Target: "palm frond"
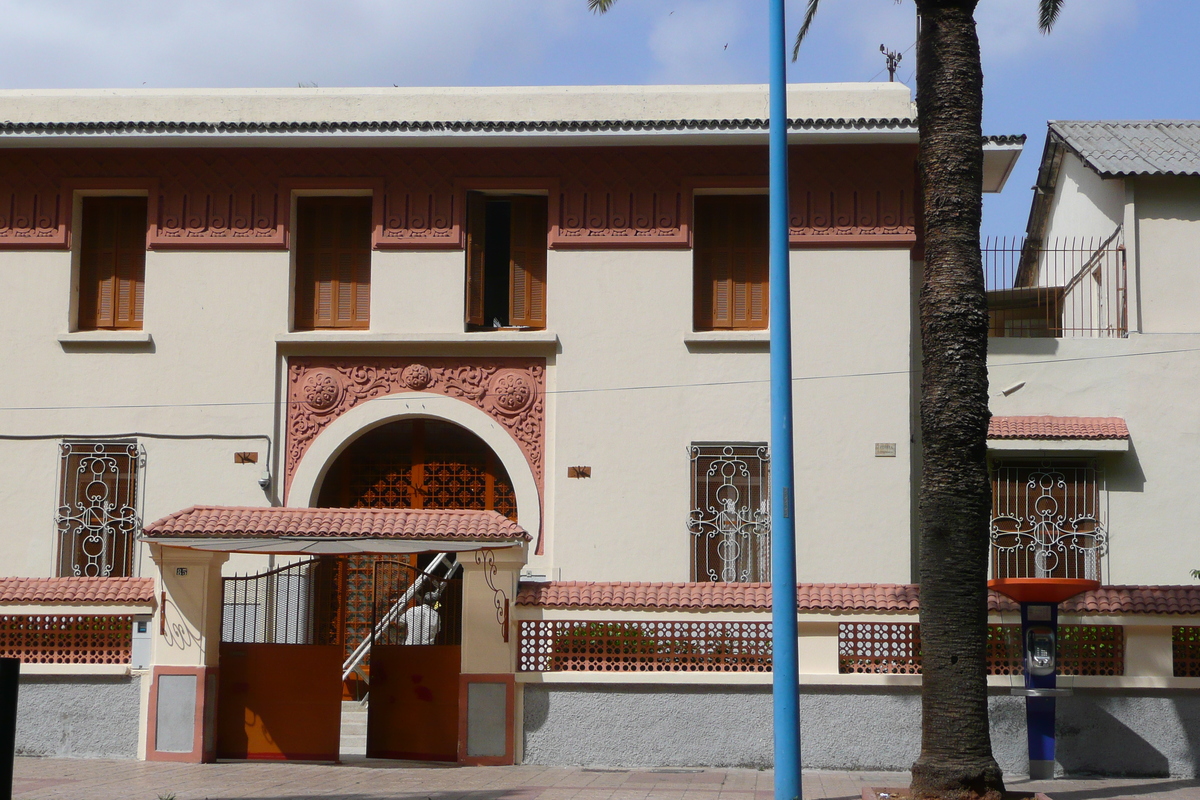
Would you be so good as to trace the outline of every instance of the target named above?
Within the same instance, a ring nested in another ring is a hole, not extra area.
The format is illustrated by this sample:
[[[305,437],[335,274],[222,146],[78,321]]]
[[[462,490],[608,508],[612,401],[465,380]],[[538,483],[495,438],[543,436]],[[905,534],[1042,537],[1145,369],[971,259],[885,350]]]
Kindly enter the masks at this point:
[[[1064,0],[1040,0],[1039,27],[1043,33],[1049,33],[1057,20],[1063,5]]]
[[[588,0],[588,9],[594,13],[603,14],[607,12],[616,0]]]
[[[820,0],[809,0],[804,20],[795,40],[792,56],[793,61],[797,60],[801,45],[806,36],[813,21],[816,12],[819,6]]]

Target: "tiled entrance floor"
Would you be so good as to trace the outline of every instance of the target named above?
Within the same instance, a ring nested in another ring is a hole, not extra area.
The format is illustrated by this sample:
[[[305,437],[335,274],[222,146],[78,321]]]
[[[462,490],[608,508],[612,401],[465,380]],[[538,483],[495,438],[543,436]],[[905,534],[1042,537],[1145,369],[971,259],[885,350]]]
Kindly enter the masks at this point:
[[[535,766],[473,767],[364,760],[335,765],[269,762],[233,762],[203,765],[102,760],[18,758],[15,765],[14,798],[69,800],[225,800],[256,797],[268,800],[529,800],[771,800],[772,772],[744,769],[648,769],[552,768]],[[1036,783],[1011,775],[1008,788],[1029,788],[1047,792],[1055,800],[1200,800],[1200,781],[1176,779],[1073,779]],[[908,773],[809,771],[803,774],[805,800],[858,800],[863,786],[906,786]]]

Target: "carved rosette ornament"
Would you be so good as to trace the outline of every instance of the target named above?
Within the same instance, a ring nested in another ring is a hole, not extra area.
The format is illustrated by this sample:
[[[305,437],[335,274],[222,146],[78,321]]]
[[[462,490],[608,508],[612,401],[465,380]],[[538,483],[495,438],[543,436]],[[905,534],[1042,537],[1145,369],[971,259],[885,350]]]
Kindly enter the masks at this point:
[[[426,389],[432,382],[433,378],[431,370],[422,364],[412,364],[404,368],[401,374],[401,380],[408,389],[415,391],[420,391]]]
[[[290,359],[287,418],[286,483],[289,488],[298,463],[314,439],[340,415],[360,404],[374,398],[414,391],[432,392],[459,399],[484,411],[508,431],[525,455],[542,493],[545,432],[544,361],[530,358],[497,358],[478,361],[448,358],[415,360],[385,357],[365,359],[301,357]]]

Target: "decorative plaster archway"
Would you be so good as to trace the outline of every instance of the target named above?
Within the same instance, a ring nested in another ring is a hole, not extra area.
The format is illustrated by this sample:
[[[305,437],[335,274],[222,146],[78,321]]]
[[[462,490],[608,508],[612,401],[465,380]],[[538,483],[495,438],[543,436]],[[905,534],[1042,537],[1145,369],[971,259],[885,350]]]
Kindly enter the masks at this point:
[[[521,448],[500,423],[482,411],[453,398],[424,392],[409,392],[370,400],[344,413],[325,428],[310,444],[295,469],[289,491],[289,506],[311,506],[316,503],[326,474],[336,459],[352,442],[374,429],[397,420],[419,418],[442,420],[459,426],[478,436],[496,455],[509,475],[516,499],[519,524],[537,541],[540,531],[540,502],[537,482]]]

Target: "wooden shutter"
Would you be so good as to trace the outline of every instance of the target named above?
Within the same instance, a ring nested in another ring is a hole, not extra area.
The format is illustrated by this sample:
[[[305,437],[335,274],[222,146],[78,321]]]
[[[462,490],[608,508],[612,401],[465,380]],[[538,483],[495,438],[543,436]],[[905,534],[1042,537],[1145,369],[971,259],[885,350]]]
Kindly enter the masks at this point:
[[[738,196],[699,196],[694,199],[694,322],[696,330],[729,329],[761,329],[768,325],[768,197],[761,195]]]
[[[295,327],[299,329],[328,328],[365,328],[369,326],[372,197],[310,197],[297,200],[296,243],[296,288]]]
[[[465,320],[468,325],[484,326],[484,306],[486,201],[483,194],[472,192],[467,195],[467,223],[466,304]]]
[[[518,196],[511,199],[510,278],[510,325],[534,328],[544,328],[546,324],[545,296],[547,239],[547,198],[540,196]]]
[[[142,327],[144,300],[144,280],[147,218],[147,199],[143,197],[88,197],[83,199],[81,241],[78,328],[83,329],[138,329]]]

